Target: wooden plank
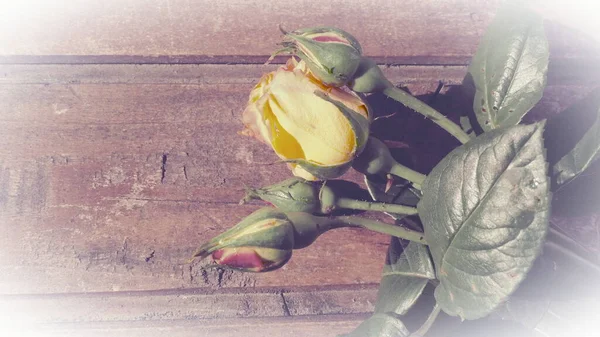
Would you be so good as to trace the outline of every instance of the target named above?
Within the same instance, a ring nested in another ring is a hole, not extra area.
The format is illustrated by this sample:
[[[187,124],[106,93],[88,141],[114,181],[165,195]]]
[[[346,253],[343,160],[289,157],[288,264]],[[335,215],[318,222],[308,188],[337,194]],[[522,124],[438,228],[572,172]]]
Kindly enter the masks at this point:
[[[370,315],[357,314],[355,315],[334,315],[264,318],[240,318],[233,320],[186,320],[115,322],[60,324],[49,324],[30,326],[21,326],[13,327],[9,325],[5,331],[10,335],[22,335],[52,337],[57,336],[80,336],[93,337],[97,336],[150,337],[158,336],[187,337],[195,336],[218,337],[243,336],[254,337],[261,337],[267,333],[271,336],[276,337],[299,336],[297,337],[326,336],[336,337],[341,333],[347,333],[351,331]]]
[[[205,268],[208,262],[189,264],[185,262],[201,242],[223,231],[248,214],[257,207],[213,207],[200,204],[191,206],[187,203],[145,202],[131,204],[117,211],[120,215],[110,214],[112,207],[90,206],[91,210],[67,206],[46,210],[42,214],[4,219],[2,244],[4,248],[0,260],[0,291],[4,294],[143,290],[177,288],[219,288],[224,287],[289,286],[366,283],[378,282],[388,239],[382,235],[374,235],[365,231],[341,230],[324,235],[310,248],[295,252],[291,261],[278,271],[260,274],[244,273]],[[332,260],[337,261],[335,266],[330,265]]]
[[[428,2],[413,0],[404,1],[401,5],[392,0],[378,1],[377,6],[358,0],[335,0],[325,3],[313,0],[285,0],[266,3],[259,1],[226,1],[217,3],[209,0],[194,1],[180,0],[110,0],[94,4],[84,0],[44,3],[31,0],[3,4],[0,20],[0,51],[4,62],[68,62],[120,62],[137,63],[141,62],[244,63],[262,63],[277,47],[281,37],[276,25],[281,24],[287,29],[324,25],[337,26],[355,34],[362,44],[367,54],[391,62],[411,63],[420,62],[447,64],[464,64],[474,51],[479,35],[495,11],[500,0],[479,1],[451,0]]]
[[[286,329],[296,330],[303,328],[298,333],[303,336],[312,331],[306,326],[323,327],[327,336],[350,330],[372,311],[377,289],[377,284],[366,285],[303,287],[288,290],[277,288],[266,288],[244,289],[237,288],[208,291],[200,289],[188,290],[171,290],[135,292],[37,295],[0,296],[1,331],[5,333],[10,331],[17,332],[29,331],[31,335],[88,335],[102,334],[119,335],[126,332],[135,336],[144,332],[152,336],[156,331],[183,336],[194,335],[229,336],[245,328],[244,335],[255,336],[267,329],[282,333]]]
[[[54,64],[50,65],[42,64],[0,64],[0,84],[125,84],[189,84],[200,85],[233,84],[248,85],[255,84],[262,74],[275,70],[280,65],[257,65],[239,64],[235,65],[201,64],[160,65],[152,64],[141,65],[117,64]],[[403,85],[418,83],[433,83],[441,80],[447,85],[460,84],[466,72],[466,66],[399,66],[389,65],[380,67],[392,82]],[[562,85],[569,84],[597,83],[600,76],[600,68],[597,64],[576,58],[555,60],[549,65],[548,80],[549,85],[558,84]]]
[[[348,314],[362,314],[372,312],[378,284],[362,285],[298,287],[287,290],[280,288],[233,288],[214,291],[203,289],[147,291],[140,291],[108,293],[84,293],[33,295],[10,295],[0,296],[0,303],[3,308],[10,308],[10,318],[15,321],[29,324],[131,321],[142,321],[228,319],[242,317],[273,317]]]
[[[0,64],[0,84],[41,84],[45,85],[56,84],[183,84],[203,85],[232,84],[247,85],[254,85],[263,74],[275,70],[281,65],[247,65],[243,64],[231,65],[207,64],[157,65],[103,64],[54,64],[50,65],[44,64],[27,65],[19,64]],[[390,80],[398,84],[436,82],[441,79],[449,84],[455,84],[460,82],[466,73],[466,66],[382,66],[381,68]]]
[[[362,44],[366,55],[373,57],[379,62],[390,64],[467,64],[474,52],[480,38],[502,0],[471,1],[467,0],[420,1],[406,0],[399,4],[393,0],[378,1],[376,6],[360,0],[333,0],[326,3],[314,0],[288,0],[272,1],[267,4],[261,1],[229,1],[217,3],[209,0],[194,1],[182,0],[111,0],[93,4],[85,0],[42,2],[33,0],[3,3],[0,13],[0,62],[5,63],[223,63],[264,63],[280,41],[278,23],[291,30],[302,27],[324,25],[337,26],[354,34]],[[598,51],[584,35],[549,21],[547,27],[553,55],[559,58],[598,58]]]
[[[366,284],[378,282],[388,241],[387,237],[358,230],[341,230],[324,235],[311,247],[295,252],[291,261],[282,270],[263,274],[245,274],[204,268],[204,263],[190,265],[185,262],[198,244],[228,228],[259,207],[258,203],[237,207],[243,185],[262,186],[290,177],[284,165],[263,165],[278,159],[264,145],[236,134],[241,127],[239,117],[253,83],[263,70],[261,66],[108,66],[46,66],[35,66],[39,73],[20,66],[8,66],[0,88],[0,225],[3,235],[0,240],[0,292],[8,294],[116,291],[190,288],[306,286],[328,284]],[[438,78],[449,84],[460,83],[465,67],[391,67],[384,69],[396,83],[405,83],[416,94],[434,91]],[[415,122],[441,132],[421,118],[405,111],[390,120],[386,128],[374,124],[373,132],[384,138],[406,142],[419,151],[435,152],[435,147],[452,145],[451,141],[432,139],[424,143],[410,141]],[[593,86],[553,85],[537,111],[557,113]],[[420,165],[426,169],[440,159],[432,153],[429,162]],[[351,173],[345,178],[360,182],[359,174]],[[452,113],[453,105],[448,105],[444,113]]]

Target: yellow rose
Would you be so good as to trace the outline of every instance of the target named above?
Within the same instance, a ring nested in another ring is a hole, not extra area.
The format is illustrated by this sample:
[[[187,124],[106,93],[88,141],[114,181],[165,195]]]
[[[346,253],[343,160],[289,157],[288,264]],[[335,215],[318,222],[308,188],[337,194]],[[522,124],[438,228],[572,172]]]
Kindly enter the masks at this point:
[[[275,71],[264,75],[251,92],[248,105],[243,113],[242,119],[246,127],[242,134],[253,136],[270,145],[279,157],[288,162],[294,175],[310,180],[332,179],[340,176],[350,167],[352,160],[364,149],[369,133],[369,114],[367,106],[357,95],[338,88],[326,86],[312,75],[303,61],[299,62],[292,58],[286,64]]]

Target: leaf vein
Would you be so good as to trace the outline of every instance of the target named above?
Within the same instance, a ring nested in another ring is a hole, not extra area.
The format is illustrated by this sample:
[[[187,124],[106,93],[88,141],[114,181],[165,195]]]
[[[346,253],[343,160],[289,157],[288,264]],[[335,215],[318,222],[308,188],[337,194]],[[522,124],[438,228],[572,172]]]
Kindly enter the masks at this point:
[[[501,110],[505,99],[510,90],[515,82],[516,74],[517,70],[518,70],[520,65],[523,58],[523,54],[524,54],[532,27],[533,26],[529,25],[525,34],[525,38],[523,42],[519,51],[519,58],[517,59],[513,56],[517,62],[514,69],[511,69],[512,71],[511,77],[509,85],[506,90],[505,90],[497,107],[499,112]]]
[[[498,181],[502,179],[507,170],[510,165],[519,155],[534,135],[538,132],[538,127],[521,143],[523,144],[508,161],[508,164],[493,182],[490,187],[485,194],[480,200],[473,208],[469,214],[462,223],[462,225],[455,233],[451,239],[449,239],[450,244],[447,246],[450,247],[453,240],[461,231],[465,226],[466,223],[468,223],[475,212],[482,204],[486,202],[494,190],[497,186]],[[448,247],[445,252],[442,254],[441,265],[440,267],[443,268],[443,265],[448,262],[446,258],[448,249]],[[441,182],[442,173],[438,176]]]

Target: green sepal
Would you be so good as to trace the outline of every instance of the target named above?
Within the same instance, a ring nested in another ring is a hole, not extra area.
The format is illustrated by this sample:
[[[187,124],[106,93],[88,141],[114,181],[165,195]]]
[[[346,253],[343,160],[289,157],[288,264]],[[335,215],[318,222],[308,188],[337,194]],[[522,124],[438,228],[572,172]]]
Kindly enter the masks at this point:
[[[308,181],[299,177],[293,177],[278,183],[258,189],[247,188],[246,196],[242,199],[242,203],[252,199],[259,199],[270,203],[282,211],[287,212],[303,212],[318,215],[330,214],[335,207],[337,198],[336,193],[326,183],[326,181]]]
[[[283,162],[296,164],[300,166],[308,172],[320,180],[324,180],[333,179],[337,178],[344,174],[351,166],[351,161],[338,165],[326,166],[319,164],[303,159],[288,159],[283,161]]]
[[[320,186],[315,186],[313,182],[307,181],[299,177],[293,177],[272,185],[256,189],[252,188],[247,188],[246,194],[242,202],[253,199],[260,199],[268,202],[272,204],[282,211],[316,213],[321,209],[319,199],[319,193]]]
[[[384,75],[382,71],[376,63],[376,62],[371,59],[366,57],[362,57],[359,66],[354,74],[353,79],[348,82],[348,87],[355,92],[360,93],[368,93],[379,92],[393,85]]]
[[[327,217],[319,217],[308,213],[300,212],[288,212],[287,215],[293,225],[294,233],[294,249],[301,249],[306,247],[313,243],[320,235],[333,228],[330,221],[329,222]]]
[[[393,158],[387,146],[380,140],[374,137],[369,137],[366,149],[353,161],[353,168],[359,172],[366,175],[372,175],[389,173],[392,167],[396,161]]]
[[[290,55],[293,54],[295,49],[289,46],[285,46],[284,44],[284,47],[278,50],[271,54],[267,61],[266,60],[265,65],[268,65],[276,56],[284,54]]]
[[[291,224],[285,213],[273,208],[262,208],[252,213],[230,229],[213,238],[198,248],[193,256],[203,258],[220,248],[225,247],[258,246],[262,247],[282,249],[292,249],[294,244],[293,240],[293,236],[288,235],[284,232],[291,232]],[[265,219],[276,219],[288,221],[288,224],[284,224],[271,228],[269,232],[262,231],[249,234],[250,235],[237,236],[241,233],[245,231],[254,224]],[[276,240],[271,239],[276,238]]]
[[[293,227],[291,223],[287,221],[287,223],[272,227],[270,229],[242,236],[226,244],[229,247],[246,247],[253,246],[267,248],[272,248],[284,250],[293,249],[294,245],[294,237],[290,234]]]

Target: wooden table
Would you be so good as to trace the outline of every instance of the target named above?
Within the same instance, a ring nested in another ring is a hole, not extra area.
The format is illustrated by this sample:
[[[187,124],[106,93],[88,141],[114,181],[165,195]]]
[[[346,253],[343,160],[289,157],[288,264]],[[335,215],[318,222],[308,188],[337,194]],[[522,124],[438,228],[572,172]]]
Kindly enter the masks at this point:
[[[260,275],[202,268],[207,262],[185,263],[198,244],[223,231],[260,206],[256,203],[238,207],[244,185],[263,186],[285,179],[290,175],[284,165],[264,165],[277,159],[270,149],[238,134],[242,127],[240,117],[250,90],[262,73],[273,70],[277,65],[262,65],[281,38],[277,25],[290,29],[318,25],[338,26],[359,38],[367,55],[386,65],[385,72],[393,81],[419,95],[433,92],[440,79],[447,88],[460,83],[479,39],[498,6],[499,0],[392,1],[335,0],[259,1],[110,0],[98,2],[74,0],[27,6],[28,1],[1,5],[0,24],[0,294],[1,327],[14,333],[33,329],[46,335],[115,336],[263,336],[332,336],[350,330],[372,311],[388,238],[361,230],[341,230],[324,235],[311,247],[294,253],[292,260],[280,270]],[[537,109],[557,112],[590,91],[599,69],[586,67],[597,55],[579,36],[548,25],[553,54],[547,94]],[[345,178],[361,182],[359,174],[349,173]],[[388,136],[394,132],[389,129],[376,131]],[[411,128],[399,124],[398,133]],[[396,138],[412,147],[410,139]]]

